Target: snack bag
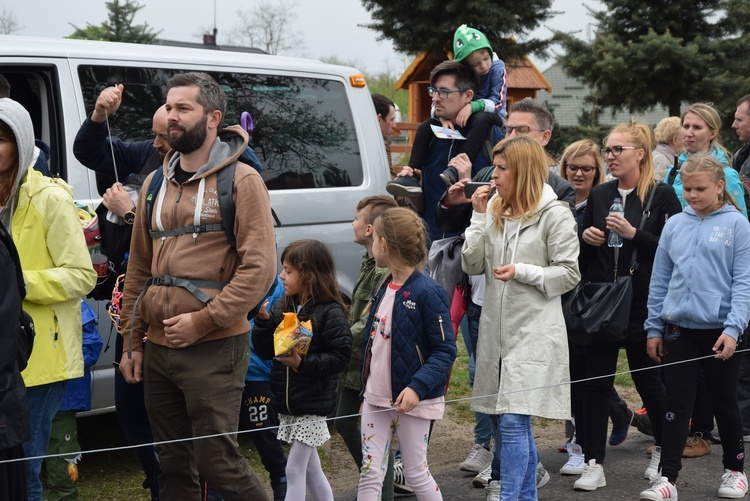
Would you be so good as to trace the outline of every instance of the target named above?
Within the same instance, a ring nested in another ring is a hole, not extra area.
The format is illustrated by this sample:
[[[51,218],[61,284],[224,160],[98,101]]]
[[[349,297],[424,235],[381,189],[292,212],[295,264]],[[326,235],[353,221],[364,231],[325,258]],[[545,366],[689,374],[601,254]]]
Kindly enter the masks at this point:
[[[276,358],[282,358],[291,356],[293,348],[303,357],[307,352],[313,335],[312,328],[312,324],[310,320],[301,322],[295,313],[284,313],[284,318],[274,332],[274,349]]]

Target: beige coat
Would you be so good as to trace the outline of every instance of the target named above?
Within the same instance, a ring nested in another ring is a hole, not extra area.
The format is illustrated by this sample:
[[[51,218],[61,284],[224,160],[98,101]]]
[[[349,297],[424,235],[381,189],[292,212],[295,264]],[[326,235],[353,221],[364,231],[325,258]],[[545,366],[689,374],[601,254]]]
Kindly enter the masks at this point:
[[[531,218],[506,220],[504,231],[497,229],[492,214],[473,213],[462,252],[463,269],[470,275],[485,274],[487,282],[479,330],[472,409],[486,414],[503,414],[508,413],[539,416],[552,419],[567,419],[571,415],[567,337],[560,296],[575,286],[580,279],[577,259],[579,251],[576,222],[568,205],[558,201],[552,189],[545,185],[541,202]],[[492,277],[492,266],[511,263],[516,264],[516,277],[506,283]]]

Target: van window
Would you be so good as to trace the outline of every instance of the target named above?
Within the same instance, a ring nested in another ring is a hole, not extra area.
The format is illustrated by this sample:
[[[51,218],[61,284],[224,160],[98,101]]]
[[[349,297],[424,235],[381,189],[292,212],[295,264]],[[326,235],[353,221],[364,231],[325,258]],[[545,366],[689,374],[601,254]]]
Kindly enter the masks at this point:
[[[346,94],[346,88],[342,82],[320,78],[219,72],[210,72],[211,76],[222,86],[228,96],[228,102],[224,124],[238,124],[244,111],[251,115],[254,127],[251,136],[251,143],[264,167],[262,176],[269,190],[284,189],[358,186],[363,183],[363,169],[353,120]],[[103,88],[120,83],[125,86],[125,95],[120,109],[109,123],[113,136],[126,141],[151,139],[152,117],[155,110],[166,101],[166,82],[175,74],[184,70],[80,65],[78,69],[87,114],[92,111],[97,97]]]
[[[19,66],[5,65],[0,68],[0,72],[8,81],[11,87],[10,97],[21,104],[29,112],[34,128],[34,138],[43,141],[50,149],[50,155],[48,165],[52,176],[60,176],[67,180],[65,143],[60,125],[63,123],[61,110],[59,104],[59,93],[54,89],[59,89],[57,70],[53,65],[34,66],[28,65]]]

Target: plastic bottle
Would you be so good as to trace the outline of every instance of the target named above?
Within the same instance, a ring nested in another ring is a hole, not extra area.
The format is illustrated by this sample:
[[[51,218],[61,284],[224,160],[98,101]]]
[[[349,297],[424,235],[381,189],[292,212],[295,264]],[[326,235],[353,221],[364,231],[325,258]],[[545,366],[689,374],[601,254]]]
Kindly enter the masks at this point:
[[[615,232],[610,230],[608,236],[607,243],[609,247],[622,247],[623,243],[623,239],[620,235]],[[621,198],[617,197],[619,198],[615,198],[613,205],[610,207],[609,212],[610,215],[617,214],[624,217],[624,209],[621,203]]]

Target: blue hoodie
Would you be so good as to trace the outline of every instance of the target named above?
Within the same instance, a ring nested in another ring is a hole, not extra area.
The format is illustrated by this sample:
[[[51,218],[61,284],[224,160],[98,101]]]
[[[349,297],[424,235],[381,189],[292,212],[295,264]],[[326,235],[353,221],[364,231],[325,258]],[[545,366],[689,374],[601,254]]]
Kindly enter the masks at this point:
[[[691,207],[686,207],[683,212],[670,218],[664,226],[656,253],[650,285],[648,301],[648,317],[644,326],[650,339],[662,337],[665,323],[671,323],[685,328],[700,329],[720,329],[737,340],[747,326],[750,315],[750,223],[730,203],[725,205],[701,219]]]
[[[718,160],[723,167],[724,165],[724,170],[726,181],[726,190],[733,196],[739,207],[743,215],[747,218],[748,214],[744,198],[744,188],[740,179],[738,172],[730,166],[730,163],[723,151],[714,145],[709,151],[708,154]],[[688,206],[684,199],[683,187],[679,171],[672,185],[683,208]],[[688,154],[682,153],[677,160],[680,167],[688,158]]]

